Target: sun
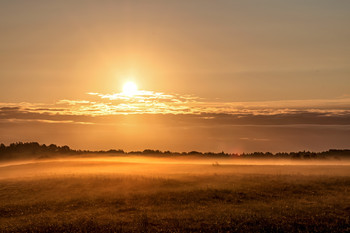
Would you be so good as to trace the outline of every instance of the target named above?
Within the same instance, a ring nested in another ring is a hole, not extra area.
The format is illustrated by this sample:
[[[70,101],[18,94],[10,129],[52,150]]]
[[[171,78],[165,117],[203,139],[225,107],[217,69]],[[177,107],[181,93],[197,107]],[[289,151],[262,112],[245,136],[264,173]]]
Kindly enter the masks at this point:
[[[137,85],[135,83],[131,82],[128,82],[124,84],[123,89],[123,94],[128,96],[132,96],[136,94],[137,92]]]

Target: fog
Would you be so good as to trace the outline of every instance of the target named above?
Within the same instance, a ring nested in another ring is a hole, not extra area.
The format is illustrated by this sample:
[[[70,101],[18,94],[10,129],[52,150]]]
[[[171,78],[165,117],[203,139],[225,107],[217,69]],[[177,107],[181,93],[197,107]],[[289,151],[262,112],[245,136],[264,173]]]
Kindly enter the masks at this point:
[[[74,175],[82,176],[87,175],[115,175],[165,177],[170,177],[182,175],[206,175],[229,174],[252,174],[291,175],[295,174],[310,175],[350,175],[350,160],[319,160],[265,159],[260,160],[233,158],[229,159],[217,158],[179,157],[168,158],[144,156],[131,156],[105,157],[89,155],[70,158],[38,159],[12,161],[0,163],[0,179],[17,179],[55,177],[59,176]]]

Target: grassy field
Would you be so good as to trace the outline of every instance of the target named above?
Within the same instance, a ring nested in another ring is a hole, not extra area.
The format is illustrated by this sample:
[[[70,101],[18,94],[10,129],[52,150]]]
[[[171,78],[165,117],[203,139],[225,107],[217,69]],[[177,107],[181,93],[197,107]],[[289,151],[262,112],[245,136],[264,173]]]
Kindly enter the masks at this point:
[[[0,232],[350,232],[350,165],[305,164],[279,163],[266,162],[262,164],[250,162],[233,164],[206,160],[169,161],[157,159],[128,159],[89,159],[43,161],[33,161],[29,163],[4,164],[0,166]]]

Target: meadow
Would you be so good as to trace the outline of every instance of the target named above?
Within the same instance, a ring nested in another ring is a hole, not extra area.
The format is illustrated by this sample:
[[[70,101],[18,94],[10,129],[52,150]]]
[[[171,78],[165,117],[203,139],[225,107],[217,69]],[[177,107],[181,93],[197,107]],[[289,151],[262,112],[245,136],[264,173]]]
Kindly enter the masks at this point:
[[[265,161],[242,160],[182,159],[173,159],[130,157],[85,158],[21,161],[0,164],[0,232],[350,232],[350,164],[344,162],[310,161],[304,162],[263,160]]]

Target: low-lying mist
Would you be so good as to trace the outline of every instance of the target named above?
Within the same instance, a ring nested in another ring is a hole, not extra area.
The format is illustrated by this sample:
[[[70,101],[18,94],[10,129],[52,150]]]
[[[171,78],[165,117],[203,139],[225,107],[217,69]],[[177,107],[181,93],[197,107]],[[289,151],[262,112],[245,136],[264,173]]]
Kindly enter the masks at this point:
[[[90,154],[71,157],[60,157],[45,159],[19,160],[13,161],[4,161],[0,163],[0,179],[17,178],[42,178],[48,176],[73,175],[91,175],[106,174],[156,176],[200,175],[231,174],[292,174],[315,175],[327,175],[331,174],[344,175],[350,175],[350,160],[304,160],[282,159],[252,159],[230,158],[202,158],[186,156],[187,157],[168,157],[164,158],[157,156],[107,156],[103,157]]]

